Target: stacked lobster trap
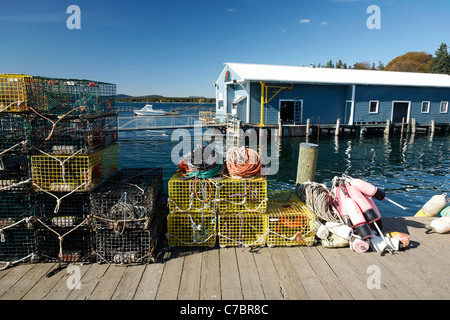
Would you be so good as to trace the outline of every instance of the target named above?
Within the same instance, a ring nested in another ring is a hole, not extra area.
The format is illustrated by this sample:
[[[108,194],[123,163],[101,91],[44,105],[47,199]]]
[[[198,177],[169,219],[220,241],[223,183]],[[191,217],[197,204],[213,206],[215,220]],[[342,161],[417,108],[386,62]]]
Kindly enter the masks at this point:
[[[158,242],[158,238],[162,228],[164,205],[166,200],[162,195],[162,168],[123,168],[91,192],[90,201],[91,205],[92,223],[95,234],[95,254],[98,262],[119,263],[146,263],[153,262],[155,258],[155,250]]]
[[[216,170],[210,175],[200,171],[189,171],[184,164],[179,164],[179,169],[170,179],[168,185],[168,195],[169,213],[167,217],[167,236],[169,246],[206,246],[213,247],[218,243],[220,247],[235,246],[243,247],[262,246],[311,245],[314,240],[314,215],[303,203],[293,191],[268,191],[266,177],[259,174],[247,175],[240,177],[235,174],[230,176],[229,162],[223,166],[223,170]]]

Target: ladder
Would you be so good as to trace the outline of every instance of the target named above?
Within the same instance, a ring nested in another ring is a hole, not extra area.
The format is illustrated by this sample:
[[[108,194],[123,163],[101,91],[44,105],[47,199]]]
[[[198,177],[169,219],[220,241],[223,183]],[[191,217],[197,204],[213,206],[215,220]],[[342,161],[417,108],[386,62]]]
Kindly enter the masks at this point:
[[[298,98],[295,98],[294,105],[294,124],[301,124],[301,103]]]

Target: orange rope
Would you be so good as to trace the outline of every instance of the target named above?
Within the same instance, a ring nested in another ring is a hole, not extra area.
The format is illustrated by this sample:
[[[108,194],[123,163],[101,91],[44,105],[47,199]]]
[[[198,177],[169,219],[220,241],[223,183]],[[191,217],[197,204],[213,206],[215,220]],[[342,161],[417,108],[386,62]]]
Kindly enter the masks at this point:
[[[247,177],[260,175],[260,171],[262,166],[260,155],[255,151],[251,149],[242,147],[240,148],[234,148],[230,149],[227,155],[226,160],[226,165],[229,175],[233,177],[239,176],[242,177]]]

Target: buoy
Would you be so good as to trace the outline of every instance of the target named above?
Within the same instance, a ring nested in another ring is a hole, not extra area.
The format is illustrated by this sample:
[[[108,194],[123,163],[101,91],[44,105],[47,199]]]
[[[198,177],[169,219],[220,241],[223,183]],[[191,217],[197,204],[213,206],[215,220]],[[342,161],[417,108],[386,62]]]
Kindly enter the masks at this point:
[[[430,224],[428,228],[429,229],[434,232],[442,234],[442,233],[446,233],[450,231],[450,217],[448,216],[444,217],[442,217],[434,219]]]
[[[367,199],[359,190],[351,185],[345,186],[349,196],[349,197],[355,201],[361,210],[366,221],[369,224],[379,219],[381,219],[380,218],[369,201]]]
[[[353,230],[352,228],[348,226],[341,223],[335,222],[327,222],[326,221],[325,226],[329,231],[330,232],[339,236],[350,241]]]
[[[418,217],[432,217],[438,214],[446,205],[447,200],[446,197],[446,193],[445,193],[441,195],[435,195],[427,202],[423,206],[416,214],[415,216]]]
[[[394,231],[395,232],[387,232],[386,235],[387,238],[395,238],[399,240],[400,242],[400,249],[406,248],[409,247],[410,242],[410,238],[408,234]]]
[[[329,234],[329,231],[327,227],[323,225],[320,225],[316,233],[317,237],[323,240],[328,238]]]
[[[360,209],[354,200],[346,196],[345,201],[345,205],[347,209],[348,214],[356,232],[363,240],[367,239],[372,237],[372,233],[370,228],[365,219]]]
[[[351,247],[355,252],[362,253],[367,252],[370,246],[366,241],[359,239],[356,238],[355,240],[351,242]]]
[[[446,207],[439,212],[439,213],[441,217],[450,216],[450,206],[448,206]]]
[[[354,186],[356,188],[361,192],[377,200],[382,200],[384,199],[386,195],[383,189],[378,188],[367,182],[361,179],[355,179],[351,178],[350,181],[350,185]]]
[[[353,227],[351,220],[348,214],[347,210],[345,206],[345,200],[342,188],[338,186],[334,188],[334,190],[335,194],[338,201],[339,207],[339,212],[341,217],[343,221],[346,226]]]

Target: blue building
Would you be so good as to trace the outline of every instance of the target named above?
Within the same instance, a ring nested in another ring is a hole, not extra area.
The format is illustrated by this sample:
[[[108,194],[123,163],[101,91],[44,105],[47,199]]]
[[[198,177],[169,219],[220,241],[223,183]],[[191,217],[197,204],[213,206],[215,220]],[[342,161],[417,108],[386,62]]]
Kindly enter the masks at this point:
[[[222,72],[214,85],[216,89],[216,117],[221,118],[232,114],[243,123],[258,125],[278,125],[280,119],[283,124],[305,124],[308,119],[317,124],[335,124],[339,117],[342,124],[386,123],[389,119],[392,124],[401,123],[403,118],[406,124],[414,117],[417,125],[429,125],[433,119],[436,124],[450,124],[449,102],[450,98],[450,75],[437,74],[345,69],[320,68],[234,63],[225,63]]]

